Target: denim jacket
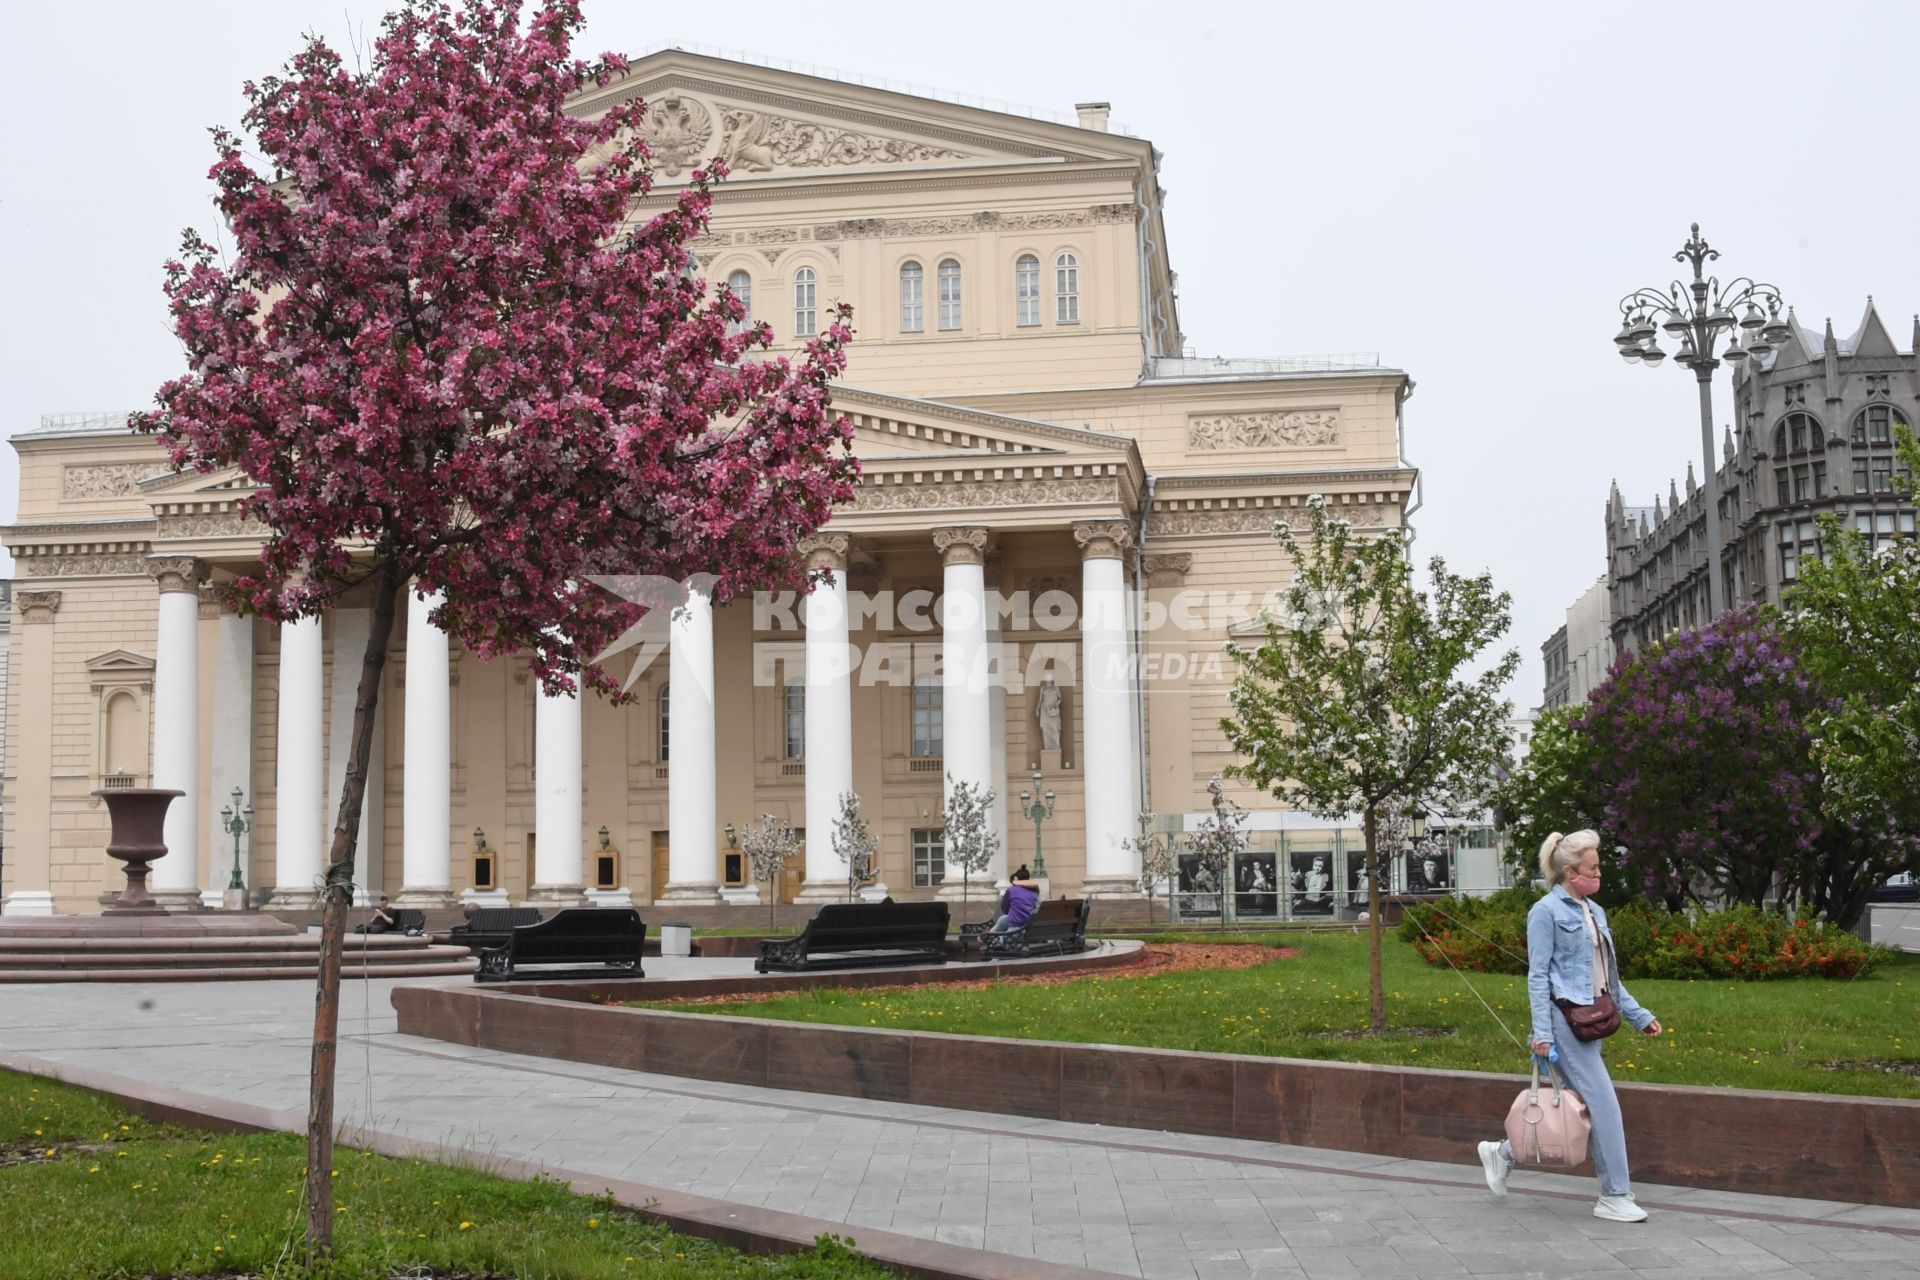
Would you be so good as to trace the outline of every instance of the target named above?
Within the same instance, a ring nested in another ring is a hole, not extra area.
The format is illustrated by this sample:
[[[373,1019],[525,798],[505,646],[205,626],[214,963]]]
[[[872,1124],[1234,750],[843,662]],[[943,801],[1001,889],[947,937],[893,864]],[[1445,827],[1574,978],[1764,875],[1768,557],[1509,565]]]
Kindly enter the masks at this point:
[[[1592,1002],[1594,990],[1593,951],[1580,902],[1558,884],[1531,908],[1528,918],[1528,986],[1533,1043],[1551,1040],[1551,1004],[1562,998],[1578,1005]],[[1611,931],[1603,907],[1588,900],[1610,958],[1610,992],[1624,1019],[1637,1030],[1644,1030],[1655,1018],[1631,996],[1622,983]]]

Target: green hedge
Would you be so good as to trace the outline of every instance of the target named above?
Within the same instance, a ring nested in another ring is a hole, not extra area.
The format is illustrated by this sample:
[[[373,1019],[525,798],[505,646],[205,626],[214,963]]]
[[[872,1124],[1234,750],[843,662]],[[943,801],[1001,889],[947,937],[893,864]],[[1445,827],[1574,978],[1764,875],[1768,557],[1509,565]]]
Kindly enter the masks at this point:
[[[1849,978],[1872,969],[1892,954],[1886,948],[1869,945],[1850,932],[1804,915],[1797,918],[1744,906],[1715,911],[1696,908],[1673,914],[1640,900],[1608,911],[1623,978],[1701,978],[1754,980],[1783,977],[1820,976]],[[1515,887],[1484,899],[1451,899],[1409,906],[1397,933],[1431,965],[1484,972],[1525,974],[1527,911],[1543,895],[1530,888]]]

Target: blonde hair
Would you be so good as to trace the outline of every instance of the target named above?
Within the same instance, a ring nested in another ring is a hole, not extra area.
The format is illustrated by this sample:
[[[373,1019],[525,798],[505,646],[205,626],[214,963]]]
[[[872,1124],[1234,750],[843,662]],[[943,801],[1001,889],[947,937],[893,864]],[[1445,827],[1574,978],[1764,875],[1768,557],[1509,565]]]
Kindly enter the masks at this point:
[[[1578,862],[1585,851],[1598,848],[1598,833],[1590,829],[1582,829],[1569,834],[1554,832],[1542,844],[1539,859],[1539,867],[1543,878],[1550,887],[1561,882],[1567,872]]]

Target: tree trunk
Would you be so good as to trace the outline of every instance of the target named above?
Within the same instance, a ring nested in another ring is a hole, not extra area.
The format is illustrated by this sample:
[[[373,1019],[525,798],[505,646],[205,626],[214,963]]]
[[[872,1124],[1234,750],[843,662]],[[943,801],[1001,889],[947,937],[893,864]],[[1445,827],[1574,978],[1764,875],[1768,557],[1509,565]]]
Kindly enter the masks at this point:
[[[1368,872],[1369,918],[1370,1018],[1371,1030],[1376,1034],[1383,1033],[1387,1028],[1382,962],[1383,906],[1380,878],[1381,870],[1377,846],[1377,811],[1370,805],[1364,813],[1364,834]]]
[[[335,1077],[341,964],[347,913],[351,906],[354,861],[381,682],[394,623],[399,586],[391,569],[383,567],[375,577],[371,624],[357,692],[350,750],[327,868],[311,1058],[306,1189],[307,1239],[310,1255],[316,1258],[332,1254],[334,1214],[332,1187]]]

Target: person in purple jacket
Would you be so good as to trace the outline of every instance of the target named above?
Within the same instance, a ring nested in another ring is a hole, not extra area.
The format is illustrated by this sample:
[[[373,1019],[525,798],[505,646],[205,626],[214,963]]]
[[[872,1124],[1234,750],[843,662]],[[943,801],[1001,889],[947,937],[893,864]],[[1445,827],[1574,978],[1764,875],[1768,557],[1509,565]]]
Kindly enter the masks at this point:
[[[1023,865],[1012,874],[1009,884],[1001,898],[1001,913],[996,917],[991,932],[1004,933],[1024,927],[1038,906],[1039,890],[1033,883],[1028,869]]]

